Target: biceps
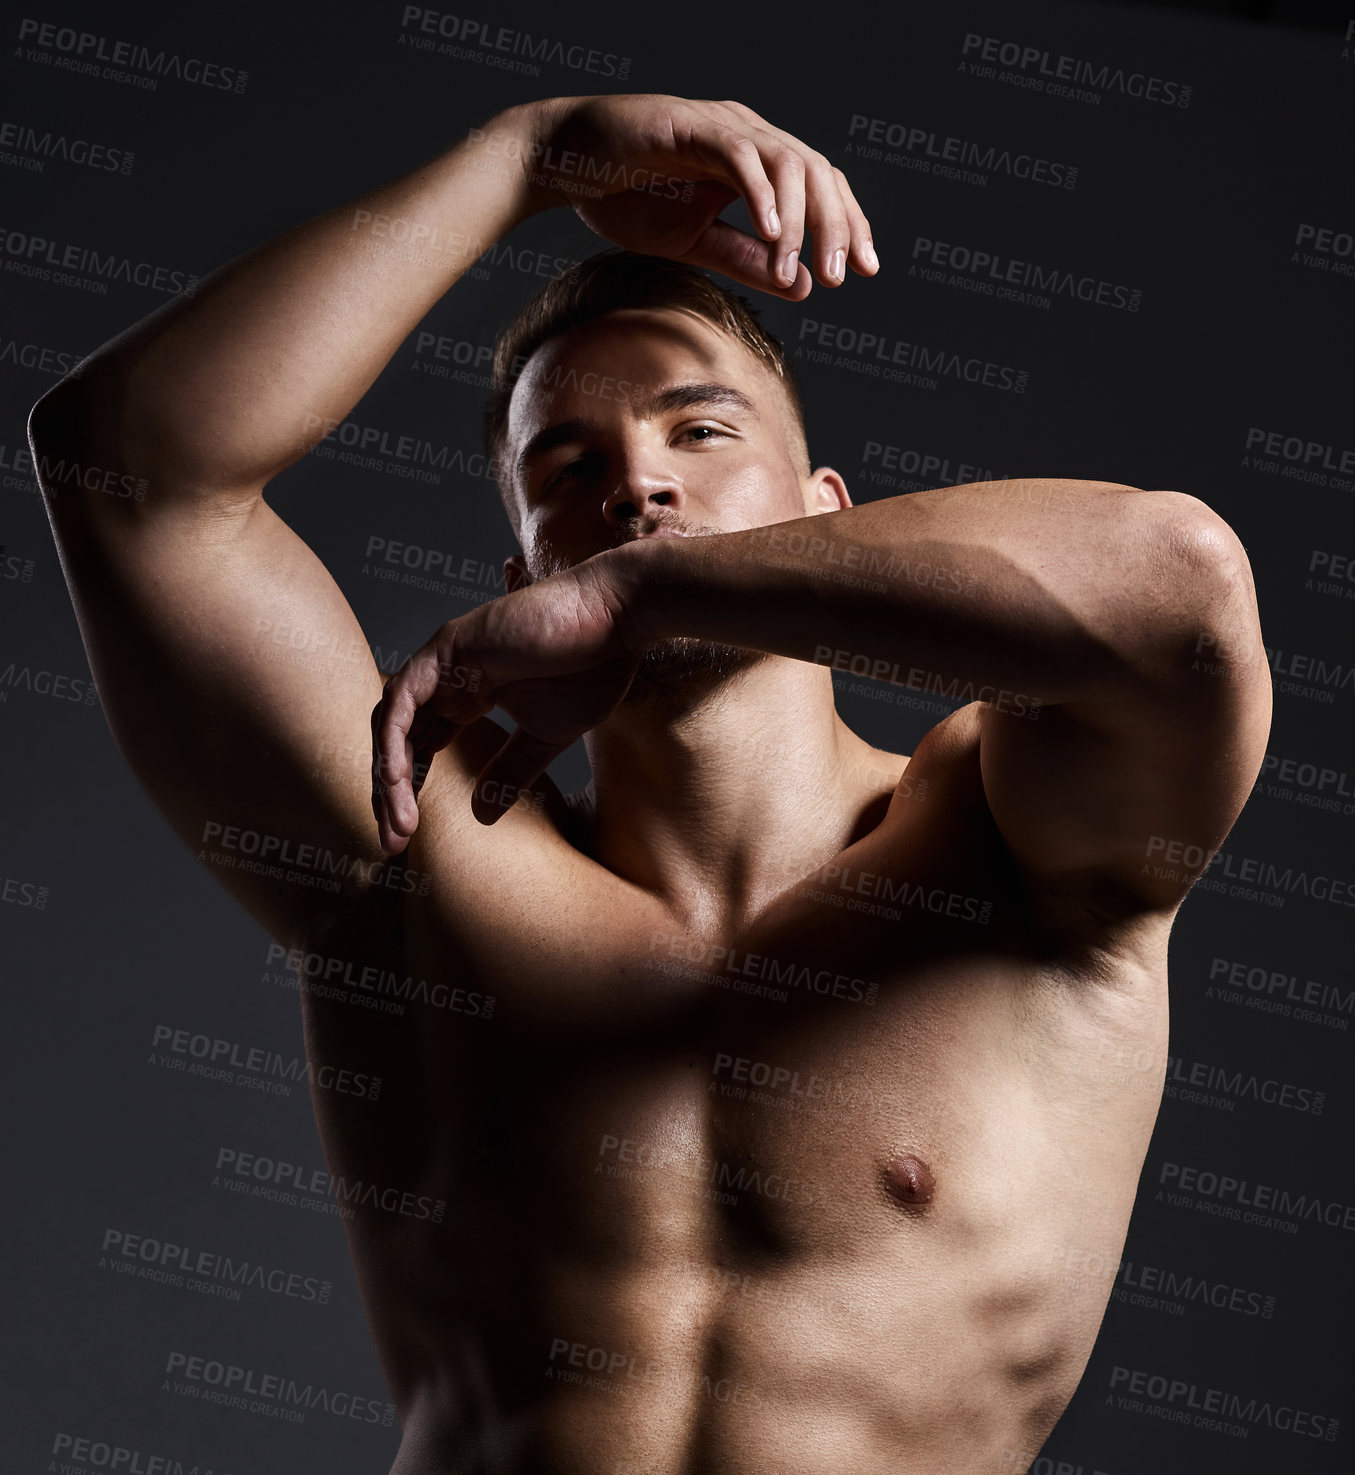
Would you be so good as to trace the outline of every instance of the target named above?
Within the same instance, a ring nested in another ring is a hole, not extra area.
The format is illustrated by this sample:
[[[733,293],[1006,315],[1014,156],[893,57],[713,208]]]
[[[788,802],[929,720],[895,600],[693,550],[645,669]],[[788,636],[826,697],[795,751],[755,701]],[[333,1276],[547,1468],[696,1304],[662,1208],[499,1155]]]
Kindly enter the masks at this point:
[[[1001,833],[1022,867],[1043,882],[1110,897],[1131,908],[1171,907],[1180,902],[1202,867],[1188,867],[1180,857],[1212,856],[1235,823],[1259,772],[1270,724],[1270,684],[1263,664],[1222,676],[1206,676],[1173,690],[1145,690],[1093,708],[1070,704],[1042,707],[1036,721],[985,710],[980,748],[982,775],[989,806]]]

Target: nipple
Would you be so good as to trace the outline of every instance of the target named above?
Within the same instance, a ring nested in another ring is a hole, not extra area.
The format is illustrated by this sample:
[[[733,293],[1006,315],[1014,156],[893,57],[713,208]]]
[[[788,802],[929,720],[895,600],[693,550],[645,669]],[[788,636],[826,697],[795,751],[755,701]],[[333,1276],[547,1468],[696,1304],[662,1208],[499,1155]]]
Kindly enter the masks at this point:
[[[926,1162],[916,1155],[900,1152],[891,1157],[884,1171],[884,1182],[892,1197],[902,1204],[910,1206],[921,1206],[930,1202],[935,1192],[935,1180],[933,1172]]]

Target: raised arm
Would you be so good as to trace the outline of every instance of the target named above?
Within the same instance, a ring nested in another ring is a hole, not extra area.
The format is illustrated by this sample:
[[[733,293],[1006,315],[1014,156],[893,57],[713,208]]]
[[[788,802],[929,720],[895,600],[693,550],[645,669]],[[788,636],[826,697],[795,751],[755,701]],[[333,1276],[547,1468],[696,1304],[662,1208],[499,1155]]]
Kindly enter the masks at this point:
[[[1177,905],[1235,821],[1258,773],[1270,727],[1270,685],[1248,559],[1234,532],[1205,503],[1188,495],[1070,479],[986,483],[922,492],[736,532],[688,538],[643,538],[605,552],[444,627],[434,648],[476,676],[456,693],[437,686],[431,658],[415,700],[454,723],[498,701],[521,725],[486,771],[499,783],[526,788],[560,748],[615,707],[640,651],[662,638],[687,636],[755,649],[982,705],[980,757],[988,805],[1017,862],[1046,890],[1055,889],[1106,922]],[[390,816],[396,849],[415,818],[406,794]],[[476,813],[490,823],[497,813],[482,804]]]
[[[358,621],[326,568],[262,497],[263,486],[347,414],[403,339],[478,253],[536,207],[520,176],[474,169],[474,146],[463,142],[392,184],[306,222],[238,258],[107,344],[35,406],[29,421],[34,458],[87,653],[113,734],[141,783],[192,851],[274,936],[294,941],[305,918],[383,878],[370,810],[370,715],[383,683]],[[486,125],[525,137],[524,111]],[[414,253],[395,239],[416,232],[437,243]]]
[[[966,701],[983,701],[980,755],[985,791],[994,820],[1018,862],[1040,885],[1061,889],[1107,920],[1178,904],[1203,867],[1179,859],[1212,855],[1233,825],[1259,772],[1270,724],[1271,689],[1248,558],[1236,534],[1206,503],[1189,495],[1074,480],[1027,480],[975,484],[895,497],[787,523],[710,538],[658,540],[621,550],[636,561],[637,577],[626,602],[647,641],[678,633],[744,645]]]
[[[798,300],[811,290],[810,270],[796,260],[806,227],[813,229],[816,271],[827,285],[842,281],[847,263],[866,274],[876,266],[861,214],[839,170],[739,105],[639,95],[610,98],[560,98],[508,109],[458,143],[401,178],[295,227],[224,266],[105,345],[35,407],[34,432],[62,437],[72,433],[72,416],[57,414],[58,402],[77,401],[79,433],[111,464],[148,481],[153,500],[204,493],[247,498],[302,455],[353,408],[402,342],[478,256],[525,218],[569,202],[598,233],[618,244],[716,269],[764,292]],[[721,209],[742,193],[764,236],[756,239],[716,219]]]
[[[527,216],[566,203],[615,243],[712,267],[747,285],[797,300],[811,289],[810,269],[795,259],[807,227],[821,281],[875,269],[861,212],[829,164],[737,105],[633,97],[557,99],[510,109],[402,178],[293,228],[229,263],[101,348],[34,406],[29,426],[32,451],[92,670],[115,738],[139,779],[188,845],[279,939],[327,893],[310,872],[366,885],[384,859],[371,804],[371,717],[383,685],[358,622],[323,564],[263,500],[264,485],[344,419],[409,333],[477,256]],[[718,220],[721,209],[742,193],[762,234],[754,238]],[[302,875],[265,874],[261,860]],[[464,763],[455,745],[444,762]]]

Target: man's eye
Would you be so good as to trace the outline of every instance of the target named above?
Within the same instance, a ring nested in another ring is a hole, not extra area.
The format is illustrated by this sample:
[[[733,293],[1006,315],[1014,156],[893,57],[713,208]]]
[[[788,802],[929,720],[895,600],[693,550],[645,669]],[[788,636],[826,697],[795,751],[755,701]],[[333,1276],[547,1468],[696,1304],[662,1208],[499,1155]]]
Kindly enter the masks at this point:
[[[702,441],[724,436],[728,433],[718,426],[706,425],[696,425],[684,428],[680,433],[680,437],[691,436]]]
[[[601,457],[595,453],[587,453],[567,462],[549,477],[545,485],[549,488],[572,476],[585,475],[596,469]]]

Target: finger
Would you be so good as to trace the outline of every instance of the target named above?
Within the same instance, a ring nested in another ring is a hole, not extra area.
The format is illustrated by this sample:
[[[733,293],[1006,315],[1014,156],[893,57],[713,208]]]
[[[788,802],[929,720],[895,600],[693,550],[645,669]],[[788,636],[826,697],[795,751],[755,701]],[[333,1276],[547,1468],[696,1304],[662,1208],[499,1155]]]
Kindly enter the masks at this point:
[[[813,236],[814,273],[824,285],[837,286],[845,279],[847,252],[851,244],[850,227],[844,203],[828,160],[819,154],[810,152],[805,159],[806,185],[806,222]]]
[[[852,269],[863,275],[873,275],[879,270],[879,261],[874,249],[870,223],[859,204],[843,171],[834,165],[832,172],[843,203],[849,226],[851,242],[847,260]]]
[[[405,849],[418,822],[417,804],[411,816],[407,807],[402,805],[399,824],[394,817],[395,811],[391,801],[392,786],[382,776],[382,760],[378,751],[377,732],[383,705],[378,703],[372,714],[373,744],[371,806],[377,826],[379,845],[385,854],[399,854]],[[414,761],[413,744],[406,740],[406,755],[412,771]]]
[[[797,268],[803,244],[806,200],[806,174],[804,161],[796,150],[784,145],[768,145],[763,152],[764,163],[775,190],[776,206],[780,217],[781,231],[777,239],[773,271],[776,282],[782,288],[793,287],[797,278]]]
[[[703,233],[689,251],[678,259],[684,263],[715,271],[740,284],[794,302],[799,302],[809,295],[812,285],[810,271],[799,262],[794,286],[785,286],[776,277],[773,266],[776,247],[760,241],[726,222],[716,219]]]
[[[416,653],[387,684],[372,714],[373,758],[373,810],[383,848],[402,851],[418,825],[418,809],[413,787],[415,744],[413,736],[420,713],[437,691],[440,675],[438,659],[430,646]]]
[[[372,712],[371,806],[377,826],[379,842],[384,853],[397,854],[404,849],[417,823],[417,809],[412,813],[403,800],[397,803],[394,796],[401,783],[406,761],[412,770],[413,759],[412,744],[392,726],[388,708],[396,678],[392,678]]]
[[[846,214],[848,240],[840,240],[838,245],[846,248],[846,264],[861,275],[873,275],[879,268],[878,258],[874,250],[871,227],[842,170],[823,160],[830,170],[841,198],[841,207]],[[801,140],[770,123],[745,104],[731,99],[717,105],[752,129],[755,137],[762,137],[762,142],[774,141],[795,150],[805,159],[808,169],[812,160],[824,159]],[[825,244],[822,252],[816,236],[815,245],[816,272],[823,279],[819,264],[832,267],[833,248]],[[828,196],[825,182],[823,217],[825,221],[836,216],[838,207]],[[826,280],[840,282],[846,273],[839,271],[835,277],[830,273]],[[808,208],[810,231],[814,230],[813,214]]]
[[[778,239],[785,228],[776,208],[776,192],[767,174],[758,144],[746,131],[726,126],[716,126],[706,137],[697,140],[698,152],[704,155],[706,163],[723,165],[730,184],[737,188],[747,206],[754,225],[768,242]]]
[[[570,747],[571,742],[555,743],[540,739],[524,732],[519,726],[484,768],[476,780],[472,795],[472,812],[477,821],[486,826],[494,824],[545,771],[551,762]]]

